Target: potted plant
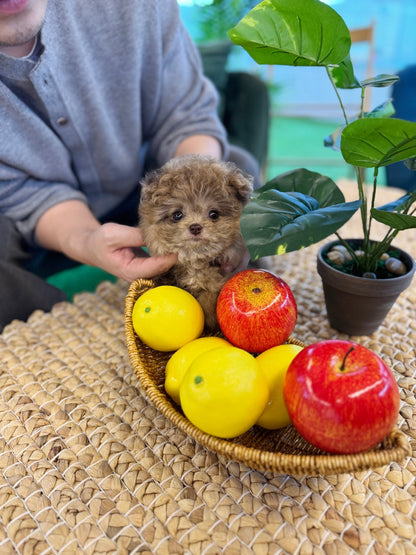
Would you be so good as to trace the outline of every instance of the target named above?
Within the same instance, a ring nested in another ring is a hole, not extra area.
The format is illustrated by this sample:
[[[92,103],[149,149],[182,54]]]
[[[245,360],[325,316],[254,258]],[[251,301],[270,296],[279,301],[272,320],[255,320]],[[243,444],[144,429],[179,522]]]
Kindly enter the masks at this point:
[[[416,145],[416,123],[393,118],[394,110],[389,101],[365,114],[364,104],[366,88],[388,86],[398,79],[393,75],[379,75],[361,82],[356,78],[350,56],[351,39],[349,31],[342,17],[332,8],[318,0],[264,0],[250,11],[229,33],[231,41],[243,47],[258,64],[302,66],[317,66],[322,67],[339,101],[344,124],[331,137],[332,147],[339,148],[346,163],[351,164],[355,169],[357,192],[357,200],[346,203],[341,191],[331,179],[305,169],[298,169],[276,177],[257,190],[243,213],[241,221],[242,233],[253,259],[292,251],[309,246],[335,233],[339,250],[348,261],[346,265],[339,263],[342,257],[328,254],[333,245],[322,247],[318,257],[318,271],[322,277],[329,320],[332,326],[351,335],[371,334],[380,325],[397,295],[409,285],[415,270],[415,261],[391,243],[400,231],[416,228],[416,192],[406,194],[390,204],[380,207],[375,206],[379,168],[404,159],[409,168],[415,169]],[[341,96],[341,89],[356,89],[361,98],[361,111],[351,122],[347,116]],[[362,236],[353,240],[342,238],[337,231],[358,209],[361,213]],[[370,236],[374,220],[386,225],[386,233],[383,239],[376,241]],[[384,259],[395,258],[403,276],[388,272]],[[368,190],[363,181],[363,167],[373,172],[372,186]],[[346,279],[347,300],[341,305],[342,289],[341,280]],[[355,312],[355,321],[346,314],[350,306]],[[356,292],[361,293],[357,304],[353,305],[353,298]],[[376,308],[369,308],[366,303],[372,300],[376,300]],[[367,314],[374,317],[372,323],[363,322]],[[333,301],[338,304],[333,308],[328,304]]]
[[[211,79],[220,93],[224,94],[226,86],[227,78],[226,68],[230,52],[233,45],[227,34],[228,30],[238,21],[256,4],[256,0],[197,0],[195,3],[195,19],[197,30],[195,38],[196,43],[201,56],[205,74]],[[219,109],[221,115],[224,108],[221,105]]]
[[[247,13],[252,8],[257,4],[256,0],[195,0],[194,4],[197,9],[197,21],[199,35],[195,38],[198,41],[208,42],[223,41],[231,42],[228,36],[229,29]]]

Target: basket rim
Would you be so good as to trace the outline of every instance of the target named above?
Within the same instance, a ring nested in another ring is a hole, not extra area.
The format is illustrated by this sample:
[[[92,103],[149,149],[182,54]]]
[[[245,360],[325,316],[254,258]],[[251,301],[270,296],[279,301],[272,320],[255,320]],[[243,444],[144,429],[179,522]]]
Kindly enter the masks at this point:
[[[155,285],[151,279],[137,279],[130,284],[125,300],[125,336],[129,358],[139,382],[152,404],[177,427],[198,442],[218,455],[222,455],[231,460],[244,464],[253,469],[277,473],[298,474],[335,474],[383,467],[393,462],[400,462],[407,456],[411,455],[411,449],[405,434],[396,427],[390,433],[384,442],[392,446],[384,448],[377,448],[354,454],[289,454],[276,451],[268,451],[254,447],[246,446],[238,442],[238,438],[230,439],[223,439],[209,434],[197,428],[180,412],[173,405],[167,395],[160,390],[149,376],[141,359],[137,343],[138,339],[134,331],[132,323],[132,312],[134,304],[140,294]],[[301,346],[306,344],[292,336],[288,341]]]

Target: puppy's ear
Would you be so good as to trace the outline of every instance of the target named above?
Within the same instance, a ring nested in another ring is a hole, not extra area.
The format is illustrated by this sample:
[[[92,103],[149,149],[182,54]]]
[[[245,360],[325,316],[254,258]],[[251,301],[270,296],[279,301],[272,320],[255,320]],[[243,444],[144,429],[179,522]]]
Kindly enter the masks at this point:
[[[254,178],[248,174],[236,167],[234,167],[229,174],[229,181],[228,179],[229,186],[233,188],[238,200],[243,206],[247,204],[250,199],[251,194],[253,190],[253,186]]]
[[[158,193],[158,187],[162,173],[161,169],[156,169],[148,172],[140,182],[140,191],[141,189],[140,198],[140,202],[144,201],[147,202],[151,201],[154,195]]]

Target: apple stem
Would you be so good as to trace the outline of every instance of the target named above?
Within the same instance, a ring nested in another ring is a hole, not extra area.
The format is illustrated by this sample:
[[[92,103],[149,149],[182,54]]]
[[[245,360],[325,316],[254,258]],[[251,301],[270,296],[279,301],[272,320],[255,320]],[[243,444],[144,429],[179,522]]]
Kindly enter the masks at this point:
[[[345,363],[348,356],[355,348],[354,346],[351,346],[347,352],[346,353],[343,359],[340,369],[342,371],[344,371],[345,367]]]

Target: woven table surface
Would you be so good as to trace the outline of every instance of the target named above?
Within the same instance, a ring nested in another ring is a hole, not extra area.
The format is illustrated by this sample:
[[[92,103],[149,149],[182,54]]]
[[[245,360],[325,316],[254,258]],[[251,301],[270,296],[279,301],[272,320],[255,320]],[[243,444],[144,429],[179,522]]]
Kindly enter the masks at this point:
[[[95,294],[81,293],[70,303],[59,303],[49,314],[37,310],[26,323],[16,321],[7,326],[0,338],[0,547],[2,555],[10,553],[38,554],[63,553],[236,554],[409,554],[416,553],[416,295],[415,282],[402,294],[380,329],[373,336],[351,338],[377,352],[393,371],[400,387],[401,405],[398,426],[409,440],[413,455],[402,461],[375,470],[324,476],[288,475],[259,472],[210,452],[176,428],[145,397],[131,365],[125,343],[123,310],[128,283],[101,283]],[[329,327],[326,317],[322,288],[316,269],[316,254],[320,244],[301,251],[273,258],[271,267],[291,286],[298,304],[299,316],[294,335],[307,344],[329,338],[350,338]],[[395,243],[416,258],[416,232],[404,232]],[[359,236],[359,221],[355,216],[342,233],[344,237]],[[379,196],[379,204],[395,199],[398,192],[384,188]]]

